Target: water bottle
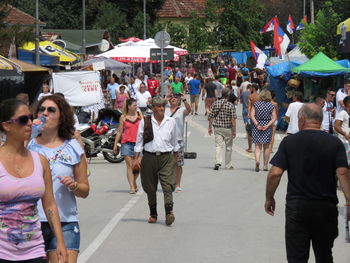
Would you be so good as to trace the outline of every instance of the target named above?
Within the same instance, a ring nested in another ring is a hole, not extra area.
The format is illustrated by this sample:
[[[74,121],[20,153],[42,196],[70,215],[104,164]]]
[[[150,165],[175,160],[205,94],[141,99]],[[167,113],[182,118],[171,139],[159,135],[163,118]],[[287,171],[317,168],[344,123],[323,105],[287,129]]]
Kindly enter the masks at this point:
[[[31,139],[33,139],[37,137],[41,132],[41,131],[45,125],[46,121],[46,118],[43,114],[40,119],[34,120],[32,128]]]

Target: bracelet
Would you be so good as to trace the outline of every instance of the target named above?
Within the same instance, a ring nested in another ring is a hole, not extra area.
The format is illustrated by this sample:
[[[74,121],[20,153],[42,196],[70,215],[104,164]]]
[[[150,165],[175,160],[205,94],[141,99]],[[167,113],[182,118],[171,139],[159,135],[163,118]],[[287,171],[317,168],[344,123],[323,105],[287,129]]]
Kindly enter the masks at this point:
[[[74,188],[70,190],[73,192],[75,192],[79,187],[78,183],[76,181],[76,184]]]

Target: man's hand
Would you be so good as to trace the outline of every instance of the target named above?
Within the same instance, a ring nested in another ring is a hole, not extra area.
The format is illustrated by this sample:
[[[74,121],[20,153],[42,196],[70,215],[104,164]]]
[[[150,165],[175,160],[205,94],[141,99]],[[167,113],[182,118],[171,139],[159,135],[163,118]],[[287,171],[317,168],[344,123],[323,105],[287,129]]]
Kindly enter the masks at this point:
[[[266,200],[265,202],[264,209],[265,207],[265,212],[270,215],[273,216],[274,216],[275,206],[275,202],[274,198],[271,200]]]
[[[234,129],[232,129],[232,138],[235,138],[236,136],[236,130]]]
[[[213,135],[212,134],[212,128],[210,127],[209,126],[208,131],[209,136]]]
[[[139,160],[138,158],[134,158],[132,162],[132,170],[139,171],[141,169],[141,165]]]

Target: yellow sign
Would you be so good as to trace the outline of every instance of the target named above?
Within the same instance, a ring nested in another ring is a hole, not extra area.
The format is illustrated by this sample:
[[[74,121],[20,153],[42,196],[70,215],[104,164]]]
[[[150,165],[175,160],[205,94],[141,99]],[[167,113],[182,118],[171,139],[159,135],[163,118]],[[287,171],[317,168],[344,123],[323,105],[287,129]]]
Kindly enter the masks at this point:
[[[79,56],[71,52],[60,47],[49,41],[40,41],[39,46],[40,51],[43,53],[54,56],[58,56],[60,60],[60,62],[71,62],[76,61],[79,57]],[[35,43],[33,42],[28,42],[21,47],[20,48],[24,49],[24,50],[35,51]]]
[[[340,23],[337,27],[337,35],[340,35],[341,33],[341,29],[343,25],[344,24],[346,28],[346,32],[350,32],[350,18]]]

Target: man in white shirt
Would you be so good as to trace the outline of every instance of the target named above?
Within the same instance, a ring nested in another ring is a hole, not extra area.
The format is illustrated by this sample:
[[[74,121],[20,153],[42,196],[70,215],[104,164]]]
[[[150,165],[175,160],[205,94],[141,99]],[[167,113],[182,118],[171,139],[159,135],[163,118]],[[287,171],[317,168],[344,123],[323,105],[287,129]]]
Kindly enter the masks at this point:
[[[139,124],[135,148],[135,154],[133,162],[133,170],[141,170],[141,180],[143,189],[147,194],[150,211],[149,223],[156,223],[157,219],[157,188],[159,180],[164,194],[164,199],[166,218],[166,225],[171,225],[175,219],[173,212],[173,192],[175,189],[175,168],[179,146],[177,142],[178,134],[175,119],[164,115],[166,105],[167,101],[159,96],[155,96],[152,101],[152,106],[153,114],[144,118]],[[139,161],[140,152],[144,153],[141,163]]]
[[[178,154],[178,158],[176,166],[176,185],[175,192],[182,192],[181,183],[181,179],[183,171],[182,167],[184,166],[184,137],[185,127],[184,123],[185,121],[185,117],[191,113],[191,107],[187,101],[184,94],[173,94],[169,99],[169,107],[166,107],[165,112],[165,116],[169,116],[174,118],[176,122],[178,133],[178,141],[179,147]],[[185,107],[181,107],[181,99],[184,103]]]
[[[344,82],[344,87],[339,89],[336,94],[336,113],[337,115],[340,111],[344,110],[344,107],[343,100],[345,97],[350,95],[350,79],[345,79]]]
[[[328,88],[325,100],[325,104],[322,109],[323,113],[323,119],[322,123],[321,128],[328,133],[333,133],[333,113],[334,108],[333,103],[336,92],[333,90]]]
[[[293,97],[293,103],[290,103],[290,104],[285,115],[285,119],[288,123],[289,121],[287,132],[287,134],[294,134],[298,132],[299,131],[298,122],[298,113],[300,109],[303,106],[303,102],[302,104],[303,97],[301,93],[296,93]]]
[[[139,84],[138,86],[135,82],[135,78],[134,77],[130,77],[130,84],[128,84],[129,94],[130,92],[130,97],[136,99],[136,95],[139,90]]]
[[[117,92],[116,92],[119,85],[116,83],[114,77],[111,76],[110,78],[110,82],[107,86],[107,90],[110,96],[112,105],[115,105],[115,103]]]
[[[150,103],[152,98],[151,94],[146,89],[145,85],[141,83],[139,92],[136,93],[136,97],[137,105],[141,112],[144,113],[146,112],[147,108],[147,107]]]
[[[248,85],[252,85],[251,84],[248,80],[246,80],[242,83],[241,83],[240,87],[240,91],[241,93],[247,90]]]
[[[341,111],[336,115],[334,128],[337,133],[338,138],[343,142],[347,155],[349,165],[350,163],[350,152],[349,154],[350,148],[349,144],[350,138],[350,134],[349,136],[350,130],[349,126],[350,102],[350,96],[346,96],[343,101],[343,104],[345,109]]]

